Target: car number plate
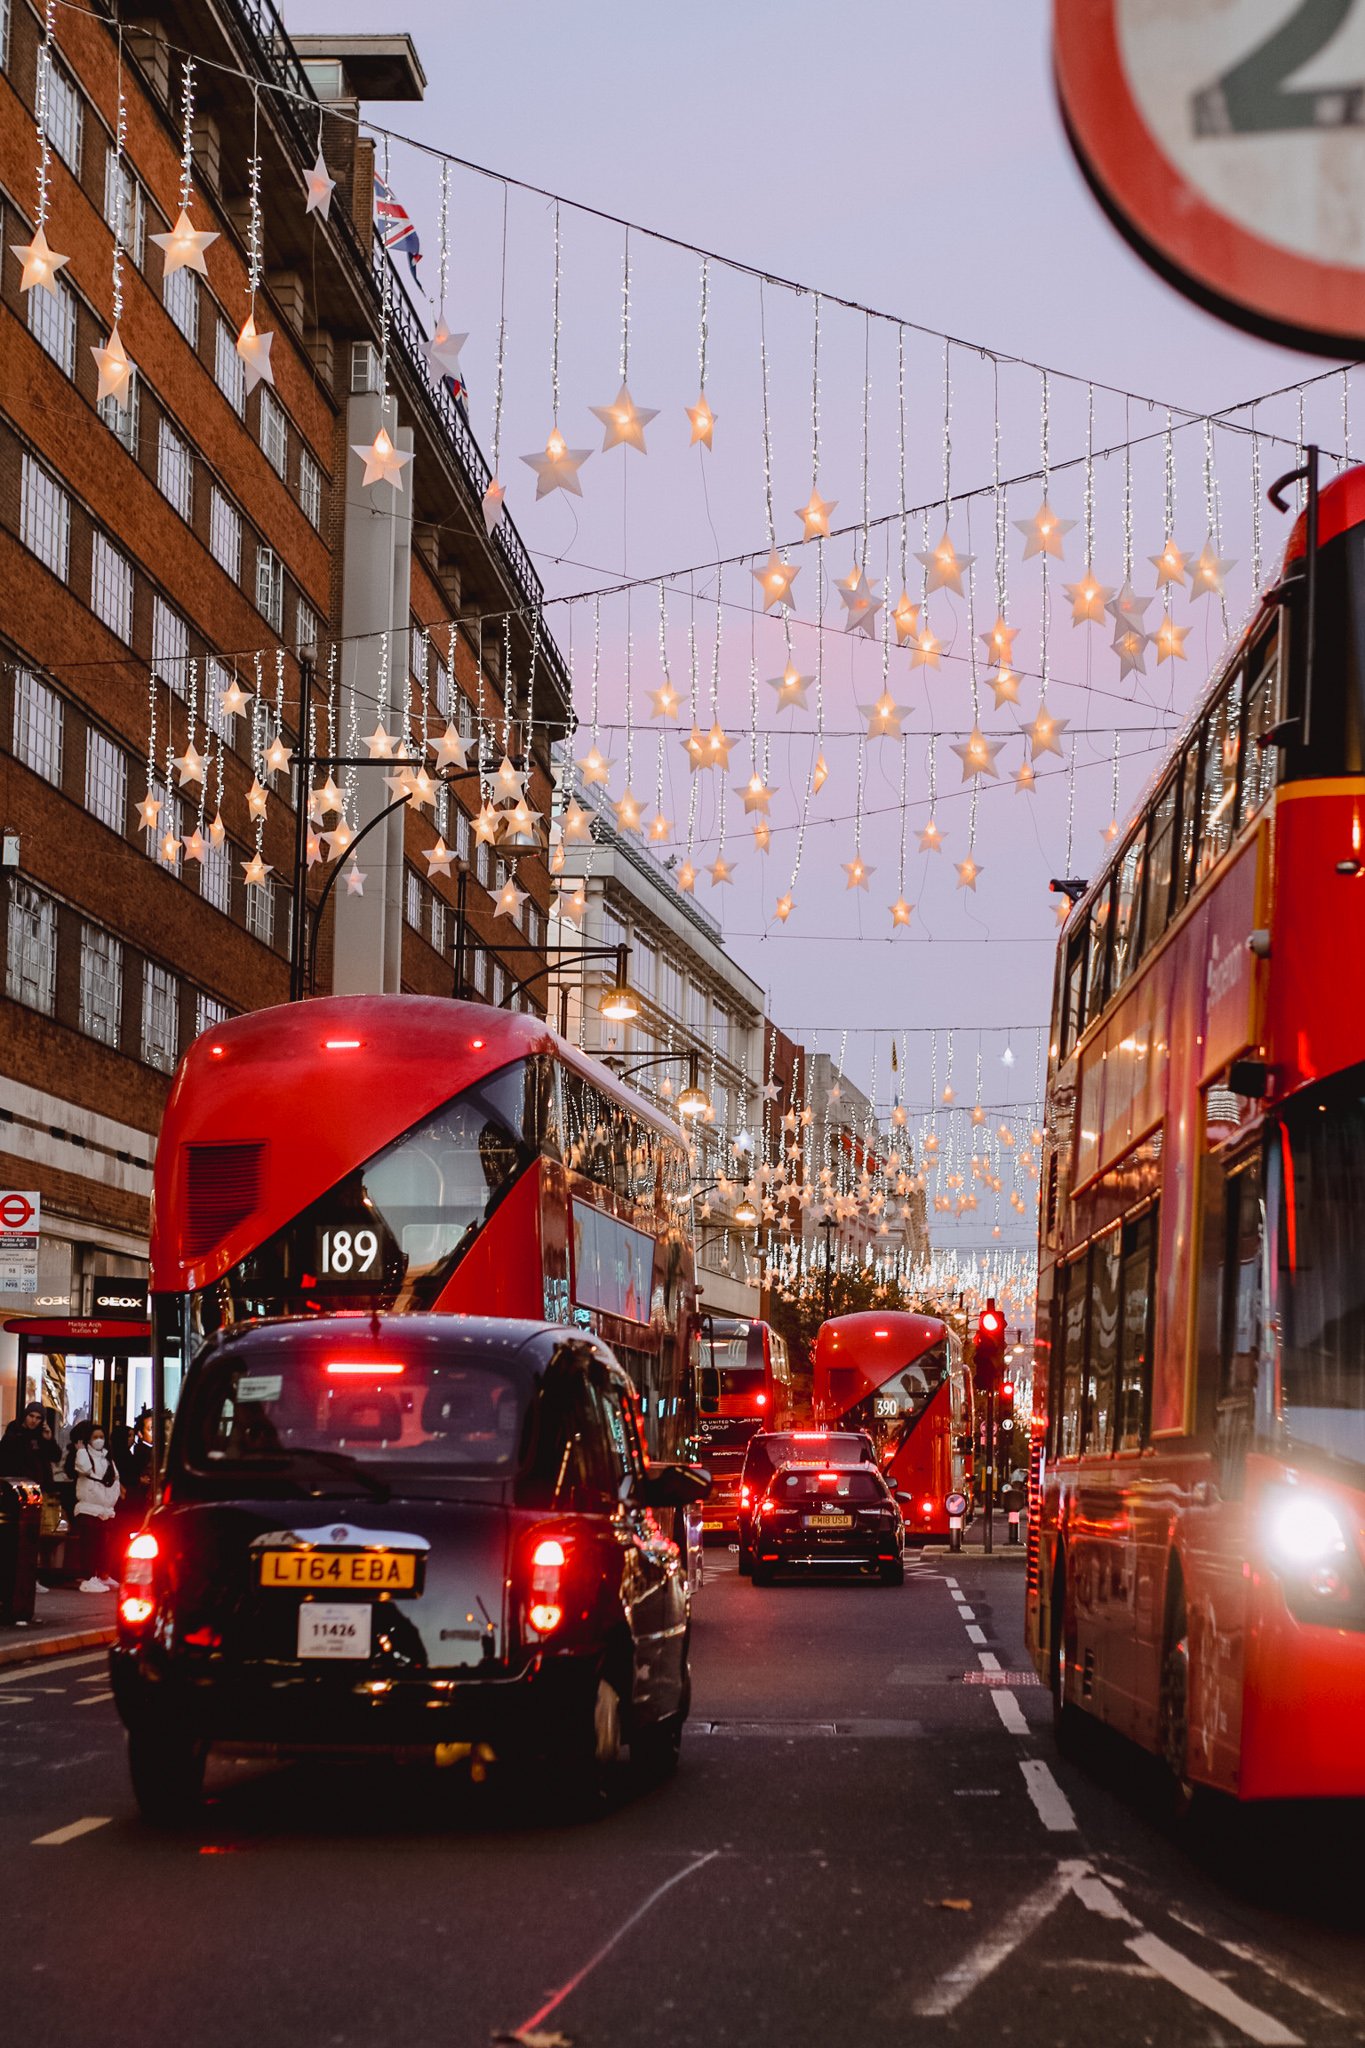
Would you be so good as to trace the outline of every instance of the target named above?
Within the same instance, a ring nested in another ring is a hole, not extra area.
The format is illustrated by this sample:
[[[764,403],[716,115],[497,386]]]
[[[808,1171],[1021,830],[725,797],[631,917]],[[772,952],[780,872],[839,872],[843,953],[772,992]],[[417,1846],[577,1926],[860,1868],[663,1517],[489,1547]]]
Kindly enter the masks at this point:
[[[372,1610],[368,1604],[355,1602],[337,1603],[306,1601],[300,1606],[298,1618],[298,1655],[300,1659],[330,1659],[367,1660],[371,1652]]]
[[[330,1590],[399,1591],[414,1588],[417,1557],[416,1552],[335,1551],[300,1549],[266,1550],[260,1554],[260,1582],[263,1587]]]
[[[825,1529],[845,1529],[853,1527],[853,1517],[849,1515],[814,1515],[805,1517],[805,1525],[810,1528]]]
[[[721,1521],[716,1519],[702,1521],[702,1527],[703,1531],[717,1531],[721,1529],[723,1525]]]

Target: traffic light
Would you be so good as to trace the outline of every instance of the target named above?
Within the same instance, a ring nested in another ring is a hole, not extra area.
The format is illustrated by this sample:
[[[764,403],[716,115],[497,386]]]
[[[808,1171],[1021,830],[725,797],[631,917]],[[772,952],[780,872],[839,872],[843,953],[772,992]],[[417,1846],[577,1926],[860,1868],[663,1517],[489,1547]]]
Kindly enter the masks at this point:
[[[1014,1430],[1014,1408],[1015,1384],[1010,1378],[1003,1378],[998,1389],[999,1413],[999,1428],[1002,1435],[1008,1437]]]
[[[1002,1380],[1006,1323],[1003,1313],[995,1307],[994,1298],[989,1298],[979,1317],[974,1345],[973,1376],[977,1391],[984,1394],[997,1392]]]

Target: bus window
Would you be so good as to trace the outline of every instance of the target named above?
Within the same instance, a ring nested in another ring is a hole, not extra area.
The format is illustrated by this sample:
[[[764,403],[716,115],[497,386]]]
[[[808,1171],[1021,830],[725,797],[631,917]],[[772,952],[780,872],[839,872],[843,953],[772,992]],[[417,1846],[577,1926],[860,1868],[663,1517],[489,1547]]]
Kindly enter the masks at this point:
[[[1193,885],[1198,808],[1200,751],[1202,732],[1198,730],[1190,740],[1184,756],[1179,777],[1180,796],[1170,915],[1174,916],[1183,905]]]
[[[1116,994],[1139,957],[1140,927],[1146,838],[1144,823],[1125,849],[1117,875],[1117,903],[1114,929],[1110,986],[1111,994]]]
[[[1060,1425],[1059,1456],[1074,1456],[1080,1451],[1086,1341],[1086,1328],[1089,1293],[1087,1285],[1086,1261],[1083,1257],[1068,1268],[1062,1323],[1062,1395],[1060,1407]]]
[[[1092,1023],[1100,1014],[1106,1002],[1108,951],[1113,885],[1112,879],[1093,903],[1090,916],[1089,968],[1085,1010],[1086,1025]]]
[[[1143,951],[1149,949],[1164,932],[1169,912],[1175,841],[1178,790],[1175,778],[1171,778],[1159,796],[1149,818],[1142,937]]]
[[[1153,1280],[1154,1210],[1149,1210],[1142,1218],[1124,1227],[1120,1287],[1120,1378],[1117,1411],[1117,1444],[1120,1451],[1140,1450],[1146,1438],[1150,1411]]]
[[[1059,1055],[1065,1059],[1074,1046],[1084,1027],[1085,968],[1087,928],[1083,925],[1068,938],[1063,999],[1063,1013]]]
[[[1197,880],[1202,880],[1230,846],[1235,822],[1239,759],[1243,673],[1240,665],[1206,716],[1206,737],[1199,840],[1197,851]]]
[[[1090,1283],[1091,1305],[1085,1411],[1085,1450],[1090,1453],[1106,1454],[1112,1449],[1119,1345],[1119,1268],[1120,1232],[1115,1230],[1091,1248],[1090,1256]]]
[[[1278,622],[1253,646],[1248,659],[1242,771],[1239,822],[1250,817],[1268,797],[1274,785],[1277,755],[1274,746],[1259,743],[1280,718],[1281,641]]]

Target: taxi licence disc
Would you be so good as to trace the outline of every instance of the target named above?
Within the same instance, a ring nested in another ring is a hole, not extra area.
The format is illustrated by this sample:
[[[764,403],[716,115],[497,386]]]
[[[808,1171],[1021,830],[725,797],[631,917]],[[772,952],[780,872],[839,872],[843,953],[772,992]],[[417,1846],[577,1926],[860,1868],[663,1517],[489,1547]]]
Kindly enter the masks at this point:
[[[410,1551],[350,1551],[291,1548],[263,1550],[260,1554],[260,1583],[263,1588],[345,1590],[372,1592],[398,1592],[415,1588],[418,1553]]]

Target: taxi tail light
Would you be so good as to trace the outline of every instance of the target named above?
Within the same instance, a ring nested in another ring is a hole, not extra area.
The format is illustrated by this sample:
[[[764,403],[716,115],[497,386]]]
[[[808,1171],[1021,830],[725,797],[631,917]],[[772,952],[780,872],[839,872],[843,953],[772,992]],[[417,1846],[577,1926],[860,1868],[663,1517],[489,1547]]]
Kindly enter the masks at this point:
[[[742,1508],[751,1504],[751,1488],[747,1485],[741,1484],[739,1492],[739,1503]]]
[[[126,1552],[122,1571],[118,1608],[120,1619],[127,1628],[138,1628],[146,1624],[154,1612],[153,1579],[155,1561],[159,1553],[157,1538],[149,1532],[140,1532],[131,1539]]]
[[[567,1545],[558,1537],[545,1537],[536,1541],[531,1549],[529,1585],[526,1606],[526,1620],[531,1631],[540,1638],[552,1634],[560,1625],[564,1616],[563,1578],[568,1560]]]

